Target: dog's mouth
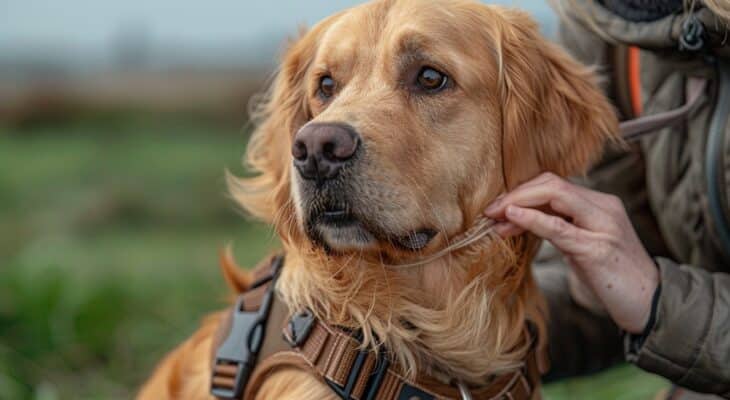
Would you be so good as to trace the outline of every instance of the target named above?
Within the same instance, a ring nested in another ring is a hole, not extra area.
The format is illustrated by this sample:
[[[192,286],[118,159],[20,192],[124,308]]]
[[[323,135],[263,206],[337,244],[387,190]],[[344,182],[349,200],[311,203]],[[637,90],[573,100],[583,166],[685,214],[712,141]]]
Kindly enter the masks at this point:
[[[416,251],[424,249],[437,234],[436,230],[425,228],[410,232],[409,234],[403,236],[395,237],[392,241],[398,246],[409,250]]]
[[[376,223],[367,218],[360,217],[349,207],[340,205],[326,208],[320,212],[310,216],[307,231],[311,238],[324,245],[329,249],[337,251],[376,249],[378,242],[386,242],[401,250],[412,251],[418,251],[426,248],[433,238],[437,235],[437,231],[427,228],[412,230],[403,235],[387,233],[385,229],[378,227]]]
[[[358,221],[356,217],[350,211],[345,208],[337,208],[333,209],[329,209],[322,212],[318,221],[322,224],[328,225],[336,227],[344,227],[356,224]]]

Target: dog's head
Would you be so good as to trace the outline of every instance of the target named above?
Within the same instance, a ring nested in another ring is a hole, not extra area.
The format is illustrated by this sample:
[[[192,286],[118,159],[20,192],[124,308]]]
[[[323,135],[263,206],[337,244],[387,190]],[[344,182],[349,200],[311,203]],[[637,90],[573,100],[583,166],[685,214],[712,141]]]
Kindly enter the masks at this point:
[[[443,1],[396,0],[371,2],[328,18],[290,45],[269,96],[261,111],[261,122],[249,145],[248,160],[259,176],[234,182],[234,194],[248,211],[275,225],[285,241],[306,241],[335,253],[385,254],[391,257],[404,257],[416,250],[425,252],[442,247],[448,238],[468,228],[494,196],[546,170],[562,175],[581,173],[600,152],[604,141],[617,131],[614,112],[593,81],[593,75],[539,35],[536,24],[523,12],[461,0]]]

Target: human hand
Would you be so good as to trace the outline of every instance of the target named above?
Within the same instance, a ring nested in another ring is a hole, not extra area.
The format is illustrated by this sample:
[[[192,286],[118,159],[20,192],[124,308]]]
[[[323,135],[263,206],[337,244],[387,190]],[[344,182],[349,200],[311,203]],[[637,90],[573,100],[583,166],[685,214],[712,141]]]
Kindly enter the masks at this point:
[[[652,298],[659,282],[658,269],[640,241],[627,215],[622,202],[618,197],[581,187],[551,173],[544,173],[496,199],[484,212],[488,217],[501,221],[493,229],[503,237],[515,236],[528,231],[550,242],[561,251],[579,279],[587,286],[600,301],[614,321],[624,330],[631,333],[642,333],[650,316]]]

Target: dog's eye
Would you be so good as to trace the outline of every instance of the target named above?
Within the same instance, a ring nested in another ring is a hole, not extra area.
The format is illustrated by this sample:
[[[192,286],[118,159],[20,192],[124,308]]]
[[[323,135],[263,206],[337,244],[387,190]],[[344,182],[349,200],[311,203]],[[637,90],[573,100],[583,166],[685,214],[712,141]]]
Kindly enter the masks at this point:
[[[443,89],[447,86],[448,81],[448,77],[444,74],[430,67],[423,67],[420,71],[417,78],[417,85],[422,89],[429,92],[437,92]]]
[[[335,93],[336,87],[336,83],[332,77],[328,76],[323,76],[319,82],[319,95],[326,99],[332,97]]]

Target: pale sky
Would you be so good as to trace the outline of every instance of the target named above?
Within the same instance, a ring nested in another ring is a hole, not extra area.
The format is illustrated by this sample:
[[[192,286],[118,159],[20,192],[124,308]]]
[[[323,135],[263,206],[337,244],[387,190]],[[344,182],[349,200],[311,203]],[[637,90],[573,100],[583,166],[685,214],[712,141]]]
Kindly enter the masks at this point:
[[[261,1],[239,0],[0,0],[0,51],[5,50],[6,56],[11,53],[8,49],[24,52],[52,52],[56,50],[83,54],[104,52],[121,34],[139,33],[154,44],[166,46],[188,46],[193,49],[244,43],[251,46],[273,41],[279,41],[288,34],[295,33],[299,25],[311,25],[329,14],[362,2],[354,0],[275,0]],[[510,4],[529,10],[541,22],[552,26],[555,20],[552,11],[544,0],[498,0],[491,3]]]

